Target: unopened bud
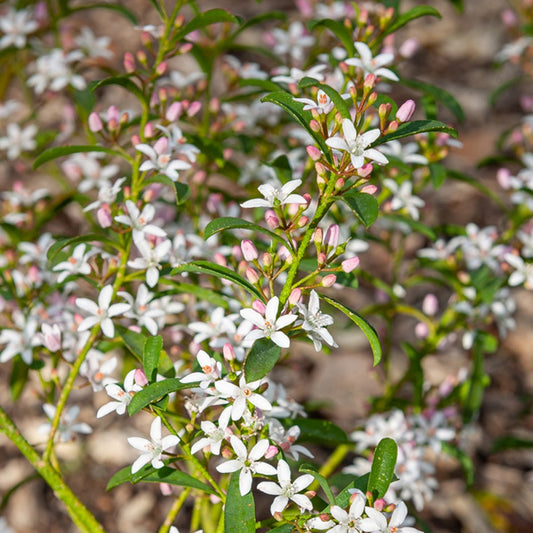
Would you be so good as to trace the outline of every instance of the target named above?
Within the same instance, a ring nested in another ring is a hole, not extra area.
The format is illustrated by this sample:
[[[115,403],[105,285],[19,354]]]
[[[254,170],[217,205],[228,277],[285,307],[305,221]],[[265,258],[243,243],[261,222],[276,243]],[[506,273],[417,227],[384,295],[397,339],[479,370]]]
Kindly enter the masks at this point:
[[[256,299],[252,303],[252,308],[257,312],[262,315],[264,315],[266,308],[265,304],[261,301]]]
[[[357,268],[360,262],[359,258],[356,256],[353,257],[345,260],[341,263],[342,270],[346,273],[349,273],[355,269],[356,268]]]
[[[306,226],[309,222],[309,218],[306,216],[301,216],[298,220],[296,226],[298,228],[302,228]]]
[[[363,87],[366,93],[367,92],[371,91],[374,87],[376,83],[376,78],[375,74],[369,73],[365,78],[363,86]]]
[[[505,168],[500,168],[497,173],[497,180],[500,186],[505,190],[509,189],[511,186],[511,174],[509,170]]]
[[[312,145],[306,146],[306,150],[308,154],[313,161],[319,161],[322,157],[322,153],[319,149]]]
[[[327,274],[322,280],[321,285],[324,287],[330,287],[334,285],[336,281],[336,276],[333,274]]]
[[[162,62],[158,64],[155,70],[156,74],[160,76],[162,76],[166,71],[168,67],[167,63],[166,62]]]
[[[300,288],[296,288],[291,291],[291,292],[288,300],[290,305],[293,306],[300,302],[302,297],[302,292]]]
[[[270,445],[267,449],[267,450],[264,456],[267,459],[271,459],[271,458],[276,456],[279,450],[276,446],[272,445]]]
[[[112,226],[112,218],[109,205],[104,203],[97,211],[97,220],[99,224],[102,228],[106,228]]]
[[[335,185],[335,189],[336,191],[340,191],[344,188],[345,184],[345,180],[342,178],[338,178],[336,181]]]
[[[180,102],[173,102],[168,109],[166,113],[166,118],[169,122],[173,122],[177,120],[180,116],[182,112],[182,107]]]
[[[273,262],[272,255],[269,253],[267,252],[263,254],[262,259],[263,266],[267,268],[271,266],[272,266]]]
[[[196,101],[191,103],[191,104],[187,110],[187,114],[190,118],[191,117],[198,113],[198,112],[201,108],[202,104],[198,101]]]
[[[437,297],[431,293],[426,295],[423,301],[422,305],[422,309],[425,314],[429,316],[434,316],[438,311],[439,305]]]
[[[114,120],[118,123],[118,122],[120,118],[120,113],[117,107],[113,105],[108,108],[107,113],[107,120],[108,122]]]
[[[244,259],[249,262],[254,261],[258,258],[258,254],[257,250],[255,246],[251,240],[246,239],[241,242],[241,248]]]
[[[415,103],[411,98],[401,105],[396,114],[396,120],[401,123],[406,122],[411,118],[414,112],[416,107]]]
[[[279,219],[273,210],[267,210],[265,214],[265,219],[268,225],[271,229],[275,229],[279,227],[280,223]]]
[[[317,262],[319,267],[324,267],[327,261],[327,257],[325,253],[321,252],[317,254]]]
[[[428,327],[425,323],[421,322],[420,322],[416,324],[415,329],[415,336],[420,339],[424,339],[427,338],[429,332]]]
[[[141,50],[139,50],[136,55],[138,61],[144,66],[148,66],[148,64],[147,57],[145,52]]]
[[[155,132],[153,124],[150,122],[149,122],[145,125],[144,130],[144,136],[148,139],[152,138],[154,136]]]
[[[326,232],[325,238],[325,242],[327,246],[333,249],[337,247],[339,238],[339,227],[336,223],[329,226]]]
[[[136,369],[134,375],[134,380],[136,384],[142,387],[148,385],[148,380],[146,376],[146,375],[142,369]]]
[[[250,283],[254,284],[254,285],[258,283],[260,278],[258,274],[255,270],[255,269],[248,267],[250,268],[247,268],[245,273],[247,278]]]
[[[135,71],[135,61],[134,57],[130,52],[126,52],[124,56],[123,64],[125,69],[127,73],[131,73]]]
[[[88,122],[88,123],[90,131],[94,132],[95,133],[100,131],[103,129],[103,125],[102,121],[100,117],[97,113],[93,112],[89,115]]]
[[[313,238],[315,245],[319,248],[321,247],[323,240],[323,232],[322,228],[318,227],[315,230]]]
[[[61,347],[61,330],[58,324],[54,324],[51,326],[46,323],[42,323],[41,329],[43,336],[43,343],[46,348],[52,352],[58,351]]]
[[[235,358],[235,353],[233,347],[230,343],[225,343],[223,347],[223,355],[225,360],[228,361],[233,361]]]
[[[317,120],[313,119],[312,118],[309,125],[312,131],[316,133],[320,132],[321,130],[321,126]]]
[[[367,184],[361,188],[361,192],[364,193],[372,195],[374,195],[377,191],[378,190],[376,185],[371,184]]]
[[[225,447],[222,450],[221,455],[226,459],[230,459],[233,457],[233,453],[234,454],[232,449]]]
[[[382,498],[380,498],[374,501],[374,507],[376,510],[382,512],[386,505],[386,501]]]

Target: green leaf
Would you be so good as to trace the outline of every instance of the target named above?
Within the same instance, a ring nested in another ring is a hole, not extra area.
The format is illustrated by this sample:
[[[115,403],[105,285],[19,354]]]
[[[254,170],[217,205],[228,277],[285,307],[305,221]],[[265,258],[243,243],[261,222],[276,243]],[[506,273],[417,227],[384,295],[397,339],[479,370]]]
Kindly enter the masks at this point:
[[[28,365],[18,357],[14,359],[9,382],[10,395],[13,402],[17,401],[23,391],[26,384],[28,380],[29,370]]]
[[[436,190],[443,184],[446,178],[447,174],[447,170],[443,165],[436,163],[431,163],[429,166],[431,180],[434,188]]]
[[[146,339],[143,351],[143,363],[145,375],[150,383],[156,382],[159,360],[159,359],[163,346],[163,340],[161,336],[154,336]]]
[[[461,106],[455,98],[448,92],[441,88],[428,83],[417,80],[409,80],[403,79],[399,82],[413,89],[418,90],[440,102],[454,114],[458,121],[463,122],[465,118],[464,112]]]
[[[396,214],[385,214],[381,216],[386,219],[410,226],[414,232],[419,233],[426,236],[429,240],[435,241],[437,237],[436,233],[429,227],[419,221],[413,220],[412,218]]]
[[[177,378],[170,378],[151,384],[145,387],[133,396],[128,407],[128,412],[130,416],[138,412],[151,403],[162,398],[170,393],[185,389],[192,388],[198,384],[194,383],[183,383]]]
[[[508,450],[527,449],[533,449],[533,439],[529,439],[511,436],[512,435],[506,435],[495,440],[492,445],[492,452],[496,453]]]
[[[408,122],[400,125],[396,131],[385,135],[377,139],[371,146],[373,148],[386,142],[414,135],[419,133],[432,132],[437,132],[446,133],[456,138],[457,134],[456,130],[439,121],[433,120],[418,120],[416,121]]]
[[[365,494],[367,490],[370,473],[361,476],[354,479],[354,476],[350,474],[343,474],[341,473],[334,476],[330,479],[331,485],[338,486],[337,482],[344,481],[343,488],[336,498],[336,505],[342,508],[346,508],[349,504],[354,488],[361,490]]]
[[[265,301],[263,294],[259,290],[246,280],[229,268],[206,261],[195,261],[178,267],[172,270],[171,273],[173,275],[185,272],[210,275],[220,278],[229,280],[244,289],[256,298]]]
[[[116,324],[115,328],[127,347],[133,355],[137,358],[139,362],[143,363],[144,348],[147,338],[146,336],[141,333],[136,332],[122,326]]]
[[[122,87],[135,96],[136,96],[145,109],[148,107],[147,99],[141,88],[135,83],[132,80],[128,75],[114,76],[90,83],[89,88],[92,92],[104,86],[115,85]]]
[[[368,490],[375,494],[375,498],[383,498],[389,487],[393,479],[397,456],[397,446],[394,440],[390,438],[384,438],[379,442],[374,454],[371,470],[368,483]]]
[[[229,486],[227,492],[227,496],[224,511],[224,531],[234,533],[255,533],[256,529],[255,524],[255,505],[252,491],[249,491],[247,495],[242,496],[240,492],[239,483],[239,472],[235,472],[231,477]]]
[[[104,3],[97,2],[91,4],[74,7],[69,9],[69,13],[73,13],[84,10],[91,10],[97,8],[105,9],[114,11],[120,14],[134,24],[137,24],[138,22],[137,18],[134,13],[122,5],[118,4]]]
[[[297,122],[307,131],[319,146],[322,151],[325,155],[329,162],[331,162],[331,152],[329,148],[322,137],[311,129],[310,124],[312,117],[311,111],[303,111],[303,104],[295,102],[291,94],[284,91],[276,91],[265,96],[260,100],[263,102],[271,102],[281,107]]]
[[[281,348],[270,339],[264,338],[259,338],[254,343],[245,359],[243,368],[245,377],[247,382],[251,382],[262,378],[270,372],[281,356]]]
[[[316,87],[322,90],[329,96],[335,107],[340,114],[342,118],[351,120],[350,111],[345,101],[339,93],[334,89],[328,85],[323,84],[312,78],[305,77],[299,82],[298,86],[301,88],[306,88],[311,86]]]
[[[33,169],[36,169],[45,163],[58,158],[76,153],[97,152],[104,152],[110,155],[123,157],[123,154],[119,152],[102,146],[94,145],[74,145],[72,146],[62,146],[49,148],[41,153],[35,160],[33,164]]]
[[[175,182],[165,175],[161,174],[155,174],[157,175],[151,176],[144,181],[145,184],[154,183],[160,183],[168,186],[173,189],[176,195],[176,203],[178,206],[183,204],[189,199],[191,192],[189,187],[184,183],[179,182]]]
[[[179,293],[195,295],[199,300],[209,302],[215,306],[227,309],[229,308],[229,304],[226,298],[222,294],[200,286],[199,285],[170,281],[171,282],[175,292]]]
[[[300,466],[299,471],[310,474],[316,479],[323,490],[327,498],[330,505],[335,505],[335,499],[332,492],[328,482],[325,477],[320,474],[313,465],[308,464],[304,464]]]
[[[430,6],[426,5],[420,5],[422,6],[417,6],[398,16],[393,22],[390,26],[388,26],[382,34],[382,38],[383,37],[390,34],[395,32],[399,29],[404,26],[412,20],[425,16],[433,16],[438,18],[442,18],[438,10]]]
[[[294,525],[290,524],[284,524],[282,525],[270,530],[269,529],[269,533],[291,533],[296,530],[294,529]]]
[[[234,40],[240,33],[253,26],[261,23],[266,21],[275,20],[287,20],[287,13],[280,11],[270,11],[272,12],[263,13],[252,17],[239,27],[232,35],[231,40]]]
[[[259,87],[268,92],[276,92],[280,91],[281,87],[277,84],[269,80],[258,79],[252,78],[246,78],[239,81],[239,85],[242,87],[251,86],[255,87]]]
[[[373,224],[377,218],[379,213],[379,208],[378,203],[375,197],[369,194],[360,192],[355,190],[351,190],[344,194],[341,198],[352,210],[365,227],[367,228]]]
[[[382,355],[381,345],[380,344],[379,339],[375,330],[362,316],[351,310],[343,304],[327,296],[321,295],[321,298],[328,303],[341,311],[361,329],[369,341],[372,349],[374,361],[374,367],[380,362]]]
[[[199,14],[189,21],[176,35],[172,41],[177,42],[187,35],[195,31],[216,23],[230,23],[241,24],[242,19],[231,14],[227,11],[219,8],[215,8]]]
[[[211,487],[188,474],[167,466],[165,466],[160,469],[154,469],[151,465],[147,465],[133,475],[131,472],[131,466],[128,466],[115,473],[109,481],[106,490],[110,490],[126,482],[138,483],[139,481],[161,483],[168,483],[174,485],[194,488],[210,494],[217,494]]]
[[[465,476],[465,480],[468,488],[472,487],[474,482],[475,472],[475,467],[472,460],[464,451],[448,442],[442,442],[441,444],[443,452],[452,457],[458,460],[463,470]]]
[[[283,237],[270,230],[251,222],[239,218],[231,217],[222,217],[214,219],[208,223],[204,231],[204,241],[216,233],[222,231],[229,229],[245,229],[257,232],[268,236],[285,246],[290,251],[290,247]]]
[[[295,425],[299,427],[300,431],[298,442],[309,442],[327,445],[347,444],[351,442],[344,431],[338,426],[327,420],[303,418],[298,418],[290,421],[290,425]]]
[[[52,262],[59,252],[66,247],[76,245],[82,243],[95,242],[99,242],[104,244],[108,244],[114,248],[118,249],[117,243],[110,239],[100,234],[87,234],[76,237],[59,239],[51,245],[47,252],[47,259]]]
[[[318,27],[326,27],[340,40],[347,52],[349,57],[353,57],[355,54],[354,40],[350,31],[341,22],[330,19],[324,19],[316,21],[312,21],[308,23],[309,30],[312,31]]]

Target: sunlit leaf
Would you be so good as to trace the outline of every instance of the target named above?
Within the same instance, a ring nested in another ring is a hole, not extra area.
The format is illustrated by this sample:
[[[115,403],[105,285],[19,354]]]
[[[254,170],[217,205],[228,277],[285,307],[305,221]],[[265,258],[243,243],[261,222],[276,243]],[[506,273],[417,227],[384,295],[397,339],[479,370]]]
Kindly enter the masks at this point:
[[[394,440],[390,438],[383,438],[379,443],[374,453],[371,470],[368,482],[368,491],[374,493],[376,498],[383,498],[389,487],[394,475],[394,469],[396,464],[398,449]]]
[[[243,368],[245,377],[247,382],[251,382],[263,378],[272,370],[279,359],[281,354],[281,348],[271,340],[266,338],[261,338],[256,340],[245,359]]]

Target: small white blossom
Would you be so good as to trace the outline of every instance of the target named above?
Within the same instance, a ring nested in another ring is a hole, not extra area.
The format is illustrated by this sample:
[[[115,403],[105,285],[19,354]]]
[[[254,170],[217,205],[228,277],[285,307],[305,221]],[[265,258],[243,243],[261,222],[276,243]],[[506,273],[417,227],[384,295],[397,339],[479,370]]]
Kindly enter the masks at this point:
[[[33,124],[26,126],[23,130],[17,123],[8,123],[6,130],[6,137],[0,137],[0,150],[7,150],[7,159],[14,160],[20,156],[21,152],[34,150],[38,144],[35,140],[35,136],[37,133],[37,126]]]
[[[307,202],[303,196],[291,193],[302,184],[302,180],[298,179],[296,180],[291,180],[282,186],[270,184],[270,183],[259,185],[258,190],[264,197],[264,199],[255,199],[249,200],[241,204],[242,208],[265,207],[270,208],[276,205],[293,204],[306,204]]]
[[[192,383],[199,382],[200,388],[205,389],[209,387],[211,383],[219,379],[222,374],[222,364],[211,357],[204,351],[200,350],[197,355],[197,360],[202,372],[193,372],[180,379],[184,383]]]
[[[384,66],[391,63],[394,59],[394,55],[390,53],[384,53],[373,57],[370,49],[366,43],[360,42],[355,42],[354,44],[360,58],[354,58],[346,59],[345,62],[349,65],[354,66],[362,70],[365,76],[371,74],[395,81],[399,80],[398,76],[392,71]]]
[[[85,423],[75,421],[79,414],[80,410],[79,406],[75,405],[67,408],[61,413],[60,420],[57,432],[60,441],[67,442],[74,440],[74,433],[90,434],[92,431],[91,427]],[[51,422],[55,418],[56,410],[56,406],[49,404],[43,404],[43,410]],[[41,433],[49,433],[52,426],[50,422],[39,425],[38,432]]]
[[[100,418],[114,411],[115,412],[120,415],[124,414],[134,394],[142,389],[142,387],[135,383],[135,377],[136,369],[133,369],[125,376],[124,381],[123,388],[114,383],[108,384],[105,388],[107,395],[115,400],[108,402],[100,407],[97,412],[96,417]]]
[[[338,347],[333,338],[325,326],[333,325],[333,319],[330,315],[324,314],[320,311],[320,304],[318,294],[313,289],[310,294],[308,307],[300,303],[297,304],[300,312],[303,316],[304,320],[296,323],[296,325],[301,324],[302,329],[307,332],[309,338],[313,341],[314,347],[317,352],[321,350],[322,346],[322,341],[333,347]]]

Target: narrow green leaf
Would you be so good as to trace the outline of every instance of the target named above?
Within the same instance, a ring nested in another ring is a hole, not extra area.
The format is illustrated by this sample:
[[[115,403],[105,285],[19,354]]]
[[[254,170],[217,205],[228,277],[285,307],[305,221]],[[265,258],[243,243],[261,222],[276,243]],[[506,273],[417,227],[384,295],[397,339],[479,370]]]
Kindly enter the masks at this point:
[[[312,117],[311,111],[303,111],[303,104],[295,102],[291,94],[284,91],[276,91],[265,96],[260,100],[263,102],[271,102],[281,107],[297,122],[306,129],[306,130],[319,146],[322,151],[325,155],[327,159],[331,162],[331,151],[322,137],[311,129],[310,124]]]
[[[429,227],[419,221],[414,220],[409,217],[396,214],[383,214],[383,218],[396,222],[400,224],[405,224],[411,227],[413,231],[424,235],[434,242],[437,238],[437,236],[433,230]]]
[[[329,480],[333,486],[340,486],[337,484],[344,481],[341,492],[336,496],[336,505],[342,508],[346,508],[349,504],[354,488],[361,490],[361,492],[366,493],[368,485],[369,473],[365,474],[362,476],[354,478],[354,476],[350,474],[345,474],[339,473]]]
[[[373,148],[387,142],[420,133],[431,132],[435,132],[446,133],[456,138],[457,134],[456,130],[439,121],[433,120],[419,120],[410,122],[400,125],[396,131],[385,135],[377,139],[371,146]]]
[[[218,307],[222,307],[225,309],[229,309],[229,304],[226,298],[222,294],[200,286],[195,284],[176,282],[170,280],[175,292],[179,293],[195,295],[199,300],[208,302]]]
[[[132,94],[137,97],[137,98],[143,106],[143,107],[147,107],[147,102],[146,97],[141,88],[127,75],[121,76],[114,76],[101,80],[94,82],[89,85],[89,89],[93,92],[98,89],[102,87],[112,85],[116,85],[122,87]]]
[[[465,477],[466,484],[469,488],[473,485],[475,476],[475,467],[473,462],[471,458],[464,451],[448,442],[441,442],[443,452],[452,457],[458,460],[463,470]]]
[[[250,283],[232,270],[226,267],[206,261],[195,261],[178,267],[172,270],[171,273],[173,275],[185,272],[210,275],[220,278],[229,280],[247,291],[253,296],[265,302],[264,297],[260,291]]]
[[[207,239],[216,233],[222,231],[229,229],[245,229],[266,235],[282,244],[288,249],[291,249],[284,238],[268,229],[251,222],[239,218],[231,217],[222,217],[214,219],[208,223],[204,231],[204,239]]]
[[[436,191],[443,184],[447,176],[447,172],[446,168],[442,165],[437,163],[431,163],[429,166],[431,180],[434,188]]]
[[[163,340],[161,336],[154,336],[146,339],[143,351],[143,363],[145,375],[150,383],[154,383],[156,380],[160,355],[163,347]]]
[[[323,84],[312,78],[305,77],[299,82],[298,86],[301,88],[316,87],[322,90],[329,96],[335,107],[340,114],[342,118],[351,119],[350,111],[345,101],[339,93],[334,89],[328,85]]]
[[[198,383],[183,383],[177,378],[170,378],[151,384],[145,387],[133,396],[128,407],[128,412],[130,416],[138,412],[151,403],[162,398],[163,397],[172,392],[195,387]]]
[[[282,525],[277,527],[269,530],[269,533],[291,533],[295,531],[294,526],[295,525],[289,524],[284,524]]]
[[[330,505],[335,505],[335,499],[328,482],[325,477],[320,474],[313,465],[308,464],[304,464],[300,466],[299,471],[310,474],[316,479],[323,490],[327,498]]]
[[[118,247],[116,242],[100,234],[89,234],[70,238],[63,238],[59,239],[51,245],[47,252],[47,259],[52,262],[57,255],[57,254],[66,247],[76,245],[82,243],[98,242],[109,245],[118,250]]]
[[[383,37],[390,34],[395,32],[399,29],[404,26],[411,21],[418,18],[425,16],[433,16],[438,18],[442,18],[440,12],[436,9],[431,6],[427,5],[420,5],[422,6],[417,6],[400,15],[395,19],[391,25],[386,28],[382,35]]]
[[[309,442],[327,445],[331,445],[346,444],[351,442],[344,431],[338,426],[327,420],[303,418],[298,418],[290,421],[290,425],[295,425],[299,427],[300,431],[299,442]]]
[[[62,146],[49,148],[41,153],[35,160],[33,164],[33,169],[36,169],[45,163],[58,158],[76,153],[95,152],[104,152],[110,155],[123,157],[123,154],[119,152],[102,146],[94,145],[74,145],[72,146]]]
[[[255,505],[252,490],[242,497],[239,486],[239,472],[232,474],[227,492],[227,496],[224,511],[224,530],[229,533],[255,533]]]
[[[247,29],[263,22],[273,20],[287,20],[287,13],[280,11],[270,11],[272,12],[263,13],[252,17],[244,23],[232,34],[231,39],[232,41],[241,33]]]
[[[379,213],[379,208],[378,203],[375,197],[369,194],[353,190],[343,195],[341,198],[347,204],[362,223],[367,228],[373,224],[377,218]]]
[[[492,452],[495,453],[508,450],[527,449],[533,449],[533,439],[529,439],[517,437],[510,435],[506,435],[495,440],[492,445]]]
[[[267,92],[277,92],[281,90],[281,87],[274,82],[269,80],[258,79],[252,78],[247,78],[239,81],[239,85],[242,87],[250,86],[255,87],[259,87]]]
[[[309,30],[312,31],[318,27],[325,27],[331,31],[341,42],[348,53],[348,57],[353,57],[355,54],[354,40],[350,31],[341,22],[330,19],[323,19],[316,21],[312,21],[308,23]]]
[[[133,331],[120,325],[116,325],[115,328],[117,332],[120,336],[129,350],[138,360],[141,364],[143,362],[144,348],[146,341],[148,337],[147,337],[141,333]]]
[[[245,377],[247,382],[251,382],[265,377],[273,368],[281,356],[281,348],[270,339],[264,338],[260,338],[254,343],[245,359],[243,368]]]
[[[28,380],[29,370],[28,365],[18,357],[14,359],[14,360],[10,376],[9,384],[10,394],[12,401],[15,402],[17,401],[23,391],[26,384]]]
[[[91,4],[74,7],[69,9],[69,13],[73,13],[85,10],[98,8],[110,10],[114,11],[122,15],[128,20],[134,24],[137,24],[138,22],[137,18],[134,13],[122,5],[118,4],[96,2]]]
[[[427,95],[429,95],[442,104],[454,114],[458,121],[463,122],[465,119],[464,111],[458,101],[447,91],[441,88],[428,83],[417,80],[410,79],[410,80],[403,79],[399,82],[408,87],[422,92]]]
[[[152,176],[151,176],[144,181],[145,184],[154,183],[160,183],[166,185],[171,188],[175,192],[176,196],[176,205],[181,205],[186,202],[189,198],[191,193],[190,189],[187,184],[179,182],[175,182],[165,175],[161,174],[157,174]]]
[[[383,498],[389,487],[393,479],[397,456],[397,446],[394,440],[390,438],[384,438],[379,442],[374,454],[371,470],[368,483],[368,490],[375,494],[375,498]]]
[[[321,298],[328,303],[341,311],[361,329],[369,341],[372,349],[374,361],[374,367],[380,362],[382,355],[381,345],[379,339],[375,330],[362,316],[351,310],[343,304],[327,296],[321,295]]]
[[[177,42],[187,35],[195,31],[216,23],[228,23],[241,24],[242,19],[231,14],[227,10],[216,8],[201,13],[196,16],[185,25],[182,30],[177,33],[172,42]]]

